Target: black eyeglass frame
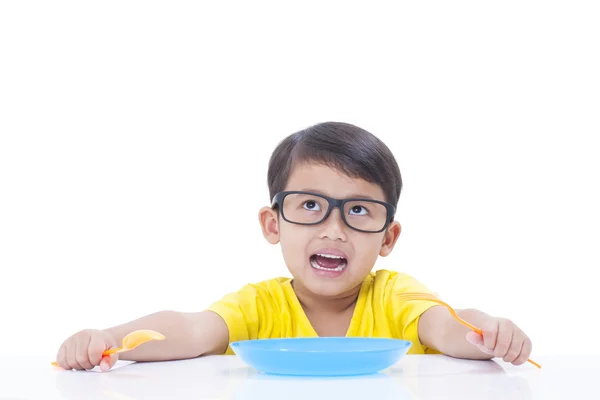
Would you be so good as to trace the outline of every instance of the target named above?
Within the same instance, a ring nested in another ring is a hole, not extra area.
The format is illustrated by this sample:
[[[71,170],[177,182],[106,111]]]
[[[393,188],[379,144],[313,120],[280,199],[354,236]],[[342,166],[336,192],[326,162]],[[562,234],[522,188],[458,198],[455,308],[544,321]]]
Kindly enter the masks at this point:
[[[360,232],[369,233],[379,233],[384,231],[394,219],[396,207],[386,202],[368,198],[357,198],[337,199],[323,195],[323,194],[305,191],[283,191],[278,193],[273,197],[271,207],[273,208],[278,207],[284,220],[290,223],[301,225],[316,225],[320,224],[327,219],[334,208],[339,208],[342,219],[345,224],[352,229]],[[286,218],[285,214],[283,211],[283,205],[285,197],[291,194],[305,194],[319,197],[327,200],[329,206],[327,212],[319,222],[303,223],[292,221]],[[358,229],[350,225],[346,219],[344,211],[344,205],[349,202],[358,202],[362,201],[371,202],[383,205],[386,209],[387,215],[385,224],[380,230],[374,231]]]

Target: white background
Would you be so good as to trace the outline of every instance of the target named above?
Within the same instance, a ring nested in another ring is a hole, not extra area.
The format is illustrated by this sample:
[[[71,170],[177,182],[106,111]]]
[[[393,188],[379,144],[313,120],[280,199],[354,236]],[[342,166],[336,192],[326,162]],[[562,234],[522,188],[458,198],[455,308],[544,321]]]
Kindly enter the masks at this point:
[[[375,266],[409,272],[458,308],[473,307],[514,320],[533,338],[535,354],[600,352],[597,346],[597,282],[600,205],[598,144],[600,99],[599,8],[595,1],[531,1],[323,2],[303,2],[293,6],[275,2],[223,2],[209,6],[194,2],[0,2],[0,342],[4,351],[38,351],[53,356],[64,338],[83,328],[106,328],[161,309],[197,311],[246,283],[288,274],[278,247],[269,245],[261,235],[256,212],[269,201],[266,180],[268,156],[280,140],[301,128],[327,120],[351,122],[383,138],[398,159],[404,182],[397,216],[404,228],[395,252]]]

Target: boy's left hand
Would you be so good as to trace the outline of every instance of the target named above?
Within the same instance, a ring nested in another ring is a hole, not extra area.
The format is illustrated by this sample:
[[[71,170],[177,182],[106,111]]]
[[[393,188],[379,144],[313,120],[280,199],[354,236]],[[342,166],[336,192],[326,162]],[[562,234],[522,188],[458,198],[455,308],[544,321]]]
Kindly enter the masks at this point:
[[[466,338],[468,342],[474,345],[481,351],[489,355],[500,358],[507,362],[517,365],[521,365],[527,361],[532,351],[532,343],[528,336],[516,325],[512,321],[502,318],[497,318],[489,316],[486,320],[480,323],[483,336],[473,331],[466,334]]]

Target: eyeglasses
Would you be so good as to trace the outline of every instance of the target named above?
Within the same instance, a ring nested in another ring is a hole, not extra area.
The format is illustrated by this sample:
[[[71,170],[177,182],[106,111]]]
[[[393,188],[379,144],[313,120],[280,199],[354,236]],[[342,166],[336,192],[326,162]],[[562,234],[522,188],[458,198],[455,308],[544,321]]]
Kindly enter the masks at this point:
[[[393,220],[396,209],[393,205],[382,201],[360,198],[336,199],[315,193],[302,191],[282,191],[273,196],[272,207],[278,207],[284,220],[291,223],[302,225],[316,225],[322,223],[330,214],[332,209],[339,207],[342,219],[346,225],[353,229],[361,232],[372,233],[382,232]]]

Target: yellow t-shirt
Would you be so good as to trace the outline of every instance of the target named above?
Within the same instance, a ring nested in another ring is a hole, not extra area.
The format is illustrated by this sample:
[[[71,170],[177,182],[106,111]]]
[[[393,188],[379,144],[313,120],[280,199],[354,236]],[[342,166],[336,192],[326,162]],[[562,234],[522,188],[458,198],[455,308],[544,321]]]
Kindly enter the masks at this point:
[[[229,343],[245,340],[276,338],[316,337],[318,336],[307,317],[291,285],[292,278],[276,278],[255,284],[246,285],[240,291],[226,295],[207,309],[223,317],[229,331]],[[403,339],[413,342],[408,354],[438,353],[434,350],[426,348],[420,341],[418,334],[418,321],[422,313],[436,304],[424,301],[397,301],[395,294],[406,292],[421,292],[432,293],[422,284],[406,274],[384,270],[380,270],[369,274],[363,282],[346,336],[351,337],[370,337]],[[226,354],[234,354],[229,345]]]

